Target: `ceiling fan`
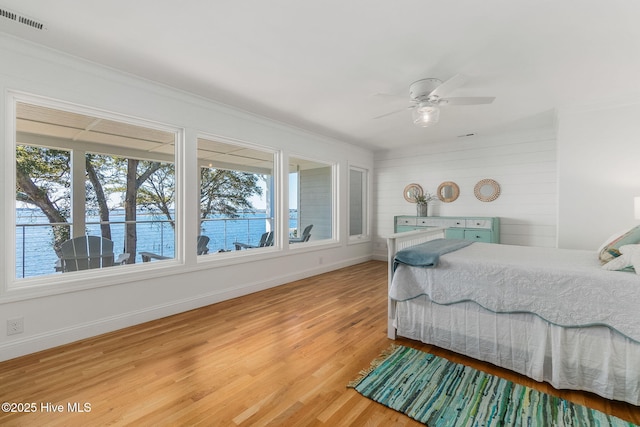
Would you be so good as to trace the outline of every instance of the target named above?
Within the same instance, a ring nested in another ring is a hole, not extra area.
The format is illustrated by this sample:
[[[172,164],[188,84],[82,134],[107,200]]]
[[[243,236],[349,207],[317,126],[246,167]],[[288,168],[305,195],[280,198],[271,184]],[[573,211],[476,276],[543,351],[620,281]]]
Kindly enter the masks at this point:
[[[464,84],[466,80],[466,76],[458,74],[444,82],[435,78],[427,78],[419,80],[411,84],[409,89],[410,101],[410,105],[408,108],[412,109],[413,123],[418,126],[426,127],[438,122],[440,112],[439,107],[444,106],[453,105],[451,106],[490,104],[494,101],[495,97],[447,97],[445,96]],[[377,119],[403,111],[403,110],[398,110],[375,117]]]

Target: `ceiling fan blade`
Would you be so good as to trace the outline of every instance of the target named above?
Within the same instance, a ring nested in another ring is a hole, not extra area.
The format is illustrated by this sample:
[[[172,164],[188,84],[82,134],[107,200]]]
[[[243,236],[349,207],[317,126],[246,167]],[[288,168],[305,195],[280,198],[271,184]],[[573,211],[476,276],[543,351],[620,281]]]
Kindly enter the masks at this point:
[[[444,82],[435,89],[428,95],[434,95],[442,98],[464,84],[467,80],[466,76],[462,74],[457,74]]]
[[[495,99],[495,97],[455,97],[451,98],[447,98],[441,99],[438,102],[439,105],[473,105],[488,104],[492,103]]]
[[[374,121],[376,119],[378,119],[392,115],[405,111],[408,109],[412,108],[412,106],[397,110],[386,113],[373,117]]]

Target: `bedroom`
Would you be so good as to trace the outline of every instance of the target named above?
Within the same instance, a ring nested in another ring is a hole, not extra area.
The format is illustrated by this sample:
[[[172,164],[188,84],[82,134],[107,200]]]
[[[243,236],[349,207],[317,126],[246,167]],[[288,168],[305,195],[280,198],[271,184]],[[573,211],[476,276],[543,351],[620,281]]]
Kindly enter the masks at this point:
[[[470,35],[437,42],[429,37],[402,53],[379,31],[368,31],[350,42],[328,66],[311,61],[303,71],[284,73],[284,64],[295,65],[285,50],[252,51],[257,64],[223,49],[230,66],[206,65],[229,77],[235,66],[246,71],[223,91],[220,83],[197,87],[196,83],[208,76],[198,61],[187,75],[164,61],[160,53],[122,52],[96,38],[87,45],[78,37],[62,40],[65,9],[6,1],[1,5],[45,22],[48,27],[44,35],[2,20],[2,132],[4,141],[11,141],[8,90],[184,128],[191,139],[199,132],[230,137],[336,165],[338,178],[346,176],[350,164],[368,169],[371,175],[370,236],[361,243],[348,244],[345,209],[335,211],[335,239],[282,256],[257,254],[249,270],[233,259],[205,264],[190,256],[176,274],[189,274],[184,287],[176,290],[175,277],[167,274],[174,266],[144,272],[132,283],[119,278],[105,286],[18,297],[6,294],[14,278],[3,277],[0,346],[3,360],[270,287],[374,258],[386,259],[384,236],[392,231],[394,215],[413,214],[415,207],[402,199],[403,186],[415,181],[432,193],[442,181],[457,181],[462,189],[458,202],[436,207],[440,215],[486,215],[502,217],[503,242],[551,247],[594,249],[612,233],[634,224],[632,200],[640,193],[639,146],[635,140],[639,130],[640,64],[635,55],[640,37],[632,19],[639,12],[632,2],[621,1],[605,6],[594,3],[575,18],[574,5],[540,7],[525,3],[520,8],[496,2],[496,14],[488,17],[470,3],[467,15],[445,8],[433,31],[446,34],[461,19]],[[467,95],[496,96],[496,106],[512,92],[523,97],[500,108],[505,120],[489,122],[483,108],[443,112],[437,128],[417,129],[401,114],[371,123],[370,118],[407,104],[370,99],[373,93],[405,93],[411,81],[426,77],[448,78],[462,71],[471,75]],[[288,30],[303,35],[309,26],[326,37],[293,44],[292,58],[312,45],[320,54],[353,29],[348,24],[358,20],[361,10],[369,9],[371,22],[384,22],[408,43],[420,37],[419,26],[409,1],[395,23],[385,22],[384,8],[331,5],[344,14],[331,37],[321,31],[325,21],[332,20],[327,4],[308,11],[292,8],[278,20],[295,23],[296,13],[309,17]],[[1,219],[5,255],[13,252],[13,163],[4,166]],[[478,204],[470,191],[476,180],[490,177],[499,181],[504,194],[492,204]],[[258,103],[241,90],[261,90],[241,78],[254,72],[250,65],[272,80],[260,93]],[[338,75],[351,76],[330,92],[331,103],[309,91],[325,79]],[[261,23],[260,17],[269,11],[256,8],[253,13],[229,10],[248,20],[244,23],[267,33],[277,25]],[[268,99],[285,98],[295,106],[295,115],[288,121],[281,110],[267,108]],[[7,320],[23,316],[26,332],[8,337],[3,331]],[[546,29],[543,35],[515,37],[515,24],[504,23],[510,18],[529,31],[536,25]],[[116,14],[109,7],[98,12],[76,10],[84,26],[92,26],[91,16]],[[367,65],[367,60],[382,53],[403,66]],[[346,206],[346,182],[341,181],[336,191],[337,206]],[[365,102],[335,106],[352,91]],[[128,44],[136,32],[123,24],[120,44]],[[337,131],[331,131],[329,122],[310,123],[314,117],[334,117]],[[368,81],[360,82],[364,66],[380,71]],[[428,47],[434,51],[428,59],[416,58],[415,49]],[[197,232],[184,226],[185,245],[195,241]],[[345,136],[351,125],[360,128],[361,141]],[[188,56],[199,57],[197,47],[171,52]],[[239,39],[248,50],[259,42],[248,37]],[[185,182],[185,198],[193,198],[193,182]],[[7,256],[2,256],[2,272],[13,272]],[[278,34],[264,43],[285,43],[286,35]],[[187,23],[195,17],[187,9],[178,17]],[[145,10],[143,4],[130,11],[131,19]],[[500,56],[490,56],[492,46],[498,44]],[[215,272],[215,287],[208,286],[212,268]],[[138,48],[151,50],[154,38]],[[68,55],[64,51],[92,60],[94,64]],[[163,30],[156,39],[170,44]],[[158,66],[144,75],[145,63]],[[5,144],[5,161],[14,150]],[[354,143],[371,140],[369,148]],[[431,16],[430,3],[422,12]],[[240,107],[234,110],[215,101]],[[369,38],[371,45],[358,45]],[[457,138],[473,132],[477,136]]]

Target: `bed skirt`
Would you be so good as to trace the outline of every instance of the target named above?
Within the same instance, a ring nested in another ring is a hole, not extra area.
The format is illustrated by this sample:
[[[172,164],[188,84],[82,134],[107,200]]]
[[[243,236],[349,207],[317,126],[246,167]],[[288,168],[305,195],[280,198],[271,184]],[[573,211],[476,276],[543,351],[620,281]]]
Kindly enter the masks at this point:
[[[640,344],[604,326],[593,326],[586,328],[563,328],[549,323],[537,316],[529,313],[497,314],[487,310],[472,301],[449,305],[439,305],[430,301],[426,295],[411,300],[397,303],[396,312],[396,325],[398,335],[431,344],[512,370],[538,381],[545,381],[557,388],[589,391],[609,399],[624,401],[636,405],[640,405]]]

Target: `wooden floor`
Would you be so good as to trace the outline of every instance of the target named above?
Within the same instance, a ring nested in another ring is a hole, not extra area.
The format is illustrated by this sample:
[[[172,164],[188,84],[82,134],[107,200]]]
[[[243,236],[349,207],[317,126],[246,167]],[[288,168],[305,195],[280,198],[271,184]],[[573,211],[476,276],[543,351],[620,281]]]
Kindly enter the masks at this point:
[[[283,286],[9,361],[0,363],[0,402],[35,403],[36,413],[0,413],[0,426],[192,425],[215,426],[252,425],[300,426],[311,425],[346,426],[410,426],[419,424],[405,416],[366,399],[345,385],[393,342],[386,338],[386,263],[372,261]],[[576,392],[563,392],[560,396],[640,424],[640,408]],[[429,351],[552,393],[553,389],[502,370],[409,340],[398,340],[402,344]],[[52,412],[58,405],[62,405],[62,412]],[[86,412],[69,412],[79,408]]]

